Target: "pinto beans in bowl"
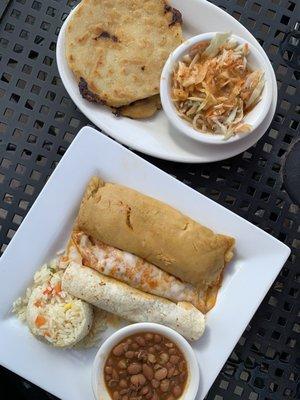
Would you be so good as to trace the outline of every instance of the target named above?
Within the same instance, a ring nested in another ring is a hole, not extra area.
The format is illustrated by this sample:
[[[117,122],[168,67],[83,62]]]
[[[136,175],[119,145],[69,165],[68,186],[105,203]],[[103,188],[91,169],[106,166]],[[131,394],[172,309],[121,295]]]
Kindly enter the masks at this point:
[[[93,388],[96,400],[120,400],[126,398],[157,400],[193,400],[197,392],[199,377],[198,364],[192,349],[186,340],[180,335],[171,329],[158,324],[146,323],[141,323],[128,326],[118,331],[103,343],[96,356],[93,369]]]

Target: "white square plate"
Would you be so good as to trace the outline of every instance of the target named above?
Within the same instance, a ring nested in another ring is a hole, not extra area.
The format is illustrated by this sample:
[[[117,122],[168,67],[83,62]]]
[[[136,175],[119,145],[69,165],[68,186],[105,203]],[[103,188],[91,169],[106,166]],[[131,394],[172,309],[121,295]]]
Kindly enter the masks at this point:
[[[15,372],[64,400],[93,400],[91,385],[91,365],[97,349],[85,350],[58,350],[40,342],[31,335],[25,325],[19,322],[15,316],[11,314],[11,307],[14,300],[22,294],[31,281],[34,273],[45,261],[49,261],[65,244],[88,180],[92,175],[97,174],[106,180],[126,185],[170,204],[196,220],[219,232],[228,233],[237,239],[237,253],[235,259],[226,270],[224,282],[215,307],[208,315],[205,335],[193,345],[199,361],[201,378],[198,399],[203,399],[229,355],[290,253],[288,247],[248,222],[168,175],[92,128],[85,127],[79,133],[60,162],[26,217],[0,260],[0,280],[2,284],[0,294],[0,363]]]

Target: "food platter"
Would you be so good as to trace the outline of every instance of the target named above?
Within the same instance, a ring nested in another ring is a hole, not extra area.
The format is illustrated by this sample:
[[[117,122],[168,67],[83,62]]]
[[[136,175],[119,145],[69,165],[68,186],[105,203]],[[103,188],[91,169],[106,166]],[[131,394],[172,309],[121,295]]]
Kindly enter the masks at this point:
[[[203,399],[217,375],[290,253],[288,247],[248,222],[176,180],[92,128],[85,127],[77,136],[45,186],[0,260],[0,276],[3,283],[0,296],[0,333],[1,347],[0,358],[1,364],[64,400],[73,399],[93,399],[91,384],[91,368],[97,349],[83,350],[59,350],[37,340],[30,334],[27,328],[12,315],[11,310],[13,301],[22,294],[40,265],[49,260],[64,247],[72,228],[85,187],[91,176],[99,175],[107,181],[125,185],[169,204],[195,220],[219,232],[224,232],[236,238],[237,252],[234,260],[226,271],[216,306],[207,315],[207,329],[203,337],[192,345],[199,362],[200,372],[200,384],[197,399]],[[102,340],[111,335],[117,328],[111,328],[103,334]]]
[[[245,27],[224,11],[204,0],[191,0],[185,1],[171,1],[172,5],[180,10],[183,16],[183,29],[185,37],[190,37],[200,33],[216,31],[231,32],[245,39],[258,48],[265,60],[272,78],[272,104],[267,116],[261,125],[249,135],[242,139],[237,143],[228,143],[222,146],[215,146],[207,144],[199,143],[194,140],[184,137],[170,124],[162,110],[153,117],[147,120],[134,120],[123,117],[117,117],[109,110],[96,104],[92,104],[83,99],[79,93],[77,83],[67,64],[65,53],[65,31],[70,15],[66,20],[60,31],[57,44],[57,63],[63,84],[74,102],[87,118],[107,134],[121,143],[143,153],[164,159],[187,163],[192,162],[213,162],[232,157],[244,151],[255,144],[265,132],[270,124],[275,112],[277,99],[277,86],[274,72],[266,54],[256,40]]]

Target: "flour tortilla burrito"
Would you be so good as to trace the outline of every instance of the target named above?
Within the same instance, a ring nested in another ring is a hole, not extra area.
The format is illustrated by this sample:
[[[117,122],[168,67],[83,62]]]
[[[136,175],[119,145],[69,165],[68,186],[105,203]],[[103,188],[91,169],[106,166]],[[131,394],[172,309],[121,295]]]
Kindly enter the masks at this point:
[[[107,245],[90,237],[83,232],[73,232],[71,236],[72,241],[67,250],[66,254],[69,262],[74,261],[78,263],[78,256],[73,248],[75,246],[81,258],[81,262],[84,266],[91,267],[102,274],[126,283],[130,286],[148,293],[156,295],[170,300],[176,303],[180,301],[190,302],[197,308],[206,313],[206,308],[205,303],[200,297],[199,292],[195,287],[188,283],[183,282],[179,279],[171,275],[152,264],[132,254]]]
[[[106,311],[117,315],[127,320],[134,322],[151,322],[163,324],[172,328],[190,340],[198,340],[202,335],[205,328],[205,318],[203,314],[192,305],[190,303],[180,302],[176,304],[168,300],[142,292],[116,280],[105,276],[88,267],[83,267],[75,263],[71,263],[66,270],[63,276],[62,283],[63,290],[70,294]]]
[[[89,183],[82,201],[78,215],[76,229],[86,232],[89,236],[106,244],[136,255],[157,266],[170,274],[179,278],[184,282],[191,283],[204,292],[214,292],[214,298],[221,281],[223,269],[233,256],[233,248],[235,240],[231,237],[215,233],[168,205],[129,188],[116,184],[106,183],[97,177],[93,177]]]

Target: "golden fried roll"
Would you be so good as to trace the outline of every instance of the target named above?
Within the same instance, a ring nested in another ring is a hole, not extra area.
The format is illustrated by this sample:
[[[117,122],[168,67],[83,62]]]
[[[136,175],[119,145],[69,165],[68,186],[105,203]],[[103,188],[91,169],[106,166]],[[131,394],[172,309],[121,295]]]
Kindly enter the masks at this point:
[[[223,270],[225,266],[233,257],[234,238],[220,234],[215,234],[212,230],[205,227],[168,205],[162,202],[131,189],[117,184],[106,183],[97,177],[90,180],[81,204],[78,216],[76,229],[84,231],[94,239],[109,245],[136,255],[185,282],[191,283],[204,293],[215,293],[220,284]]]

